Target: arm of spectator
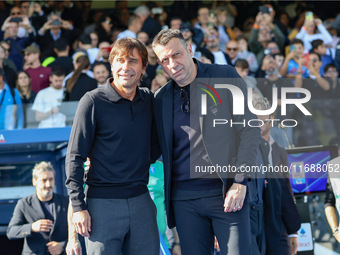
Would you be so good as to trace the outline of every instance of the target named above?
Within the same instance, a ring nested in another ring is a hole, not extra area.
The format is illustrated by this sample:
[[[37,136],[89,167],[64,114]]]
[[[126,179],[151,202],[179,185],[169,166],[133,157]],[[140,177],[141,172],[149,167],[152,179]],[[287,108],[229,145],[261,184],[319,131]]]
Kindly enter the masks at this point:
[[[307,32],[306,31],[306,30],[304,26],[302,26],[299,32],[295,37],[295,38],[300,39],[303,41],[303,39]]]
[[[61,28],[62,27],[64,29],[69,30],[73,30],[74,27],[73,26],[69,21],[61,20],[62,24]]]
[[[33,33],[33,29],[31,24],[27,16],[25,15],[23,15],[22,18],[23,21],[20,24],[20,26],[24,27],[30,35],[31,32],[32,33]]]
[[[315,78],[318,84],[323,90],[328,91],[330,89],[330,85],[328,81],[320,75],[319,69],[318,67],[314,67],[311,61],[309,61],[308,65],[308,69],[310,72],[310,76],[315,76]]]
[[[338,228],[338,224],[336,208],[333,206],[327,206],[325,209],[325,214],[330,227],[332,230],[333,231],[337,226]],[[338,231],[338,233],[334,235],[334,236],[339,243],[340,241],[340,234]]]
[[[300,58],[298,63],[299,65],[297,72],[297,77],[296,75],[295,80],[294,87],[302,88],[303,84],[302,71],[303,63],[304,65],[305,60],[304,58]]]
[[[9,16],[4,22],[1,28],[1,31],[5,32],[6,30],[9,26],[9,21],[12,17]]]
[[[258,13],[256,17],[255,22],[252,28],[249,40],[248,42],[249,42],[250,51],[257,55],[262,48],[263,48],[259,42],[258,41],[259,30],[258,28],[259,24],[262,19],[262,14],[260,13]]]
[[[44,113],[45,112],[36,111],[36,121],[41,122],[39,121],[45,120],[51,116],[51,115],[59,113],[59,109],[57,106],[53,108],[49,111]]]
[[[318,29],[322,35],[322,39],[326,46],[327,45],[329,44],[332,43],[333,38],[332,37],[325,27],[322,23],[323,22],[319,19],[315,19],[315,22]]]
[[[173,235],[175,244],[172,251],[172,255],[181,255],[180,241],[177,231],[176,227],[175,226],[172,230]]]
[[[275,41],[278,45],[281,53],[284,52],[285,37],[283,33],[281,31],[277,25],[274,25],[273,29],[272,30],[273,33],[275,37]]]
[[[43,36],[47,30],[48,30],[52,27],[51,22],[52,24],[53,20],[51,20],[47,21],[40,29],[39,28],[38,35]]]
[[[287,55],[281,68],[280,71],[281,76],[287,76],[288,67],[289,61],[295,57],[295,50],[292,51]]]
[[[235,6],[230,2],[232,1],[227,1],[227,8],[229,9],[229,13],[234,17],[236,17],[238,14],[236,6]]]
[[[15,99],[17,106],[16,116],[17,122],[17,129],[22,129],[24,126],[24,116],[23,107],[20,95],[17,89],[14,89],[15,93]]]
[[[72,221],[72,217],[73,211],[71,204],[71,202],[69,202],[68,213],[68,240],[66,248],[66,251],[67,255],[81,255],[82,253],[82,249],[79,241],[77,232],[75,230],[74,225]]]

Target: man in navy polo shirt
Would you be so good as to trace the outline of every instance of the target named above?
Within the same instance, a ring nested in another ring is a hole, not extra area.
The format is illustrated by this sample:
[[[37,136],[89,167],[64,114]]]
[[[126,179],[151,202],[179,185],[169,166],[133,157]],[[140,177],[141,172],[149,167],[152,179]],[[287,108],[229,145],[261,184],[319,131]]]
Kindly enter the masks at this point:
[[[153,123],[153,97],[149,90],[137,86],[144,73],[147,66],[147,51],[144,45],[136,39],[130,38],[123,38],[116,41],[109,56],[113,78],[108,79],[107,83],[101,87],[85,94],[79,103],[71,133],[66,160],[66,168],[67,176],[66,185],[69,190],[73,210],[72,221],[77,232],[85,237],[85,241],[87,254],[118,254],[122,251],[128,254],[158,255],[160,249],[155,207],[151,199],[147,188],[150,163],[155,161],[159,157],[157,136]],[[88,156],[91,161],[91,165],[85,176],[86,190],[83,194],[83,181],[84,173],[83,164]],[[86,204],[84,199],[86,195]]]

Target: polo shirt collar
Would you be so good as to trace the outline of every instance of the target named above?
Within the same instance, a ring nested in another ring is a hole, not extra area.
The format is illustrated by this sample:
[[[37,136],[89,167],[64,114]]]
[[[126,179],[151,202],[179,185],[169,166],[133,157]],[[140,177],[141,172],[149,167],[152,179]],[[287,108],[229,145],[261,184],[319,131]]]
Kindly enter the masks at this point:
[[[106,84],[102,86],[104,92],[106,97],[111,101],[113,102],[117,102],[122,99],[126,99],[119,95],[119,94],[113,87],[111,84],[113,82],[113,78],[109,78],[106,83]],[[146,99],[145,95],[142,93],[140,93],[140,90],[138,86],[137,88],[135,98],[132,100],[134,101],[138,99],[145,101]]]

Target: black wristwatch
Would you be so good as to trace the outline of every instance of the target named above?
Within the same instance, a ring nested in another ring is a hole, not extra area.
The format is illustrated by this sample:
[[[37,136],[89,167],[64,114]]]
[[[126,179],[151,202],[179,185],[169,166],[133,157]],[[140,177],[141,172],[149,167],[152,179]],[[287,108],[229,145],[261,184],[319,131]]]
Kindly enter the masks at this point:
[[[178,245],[179,246],[180,246],[180,242],[174,242],[174,246]]]

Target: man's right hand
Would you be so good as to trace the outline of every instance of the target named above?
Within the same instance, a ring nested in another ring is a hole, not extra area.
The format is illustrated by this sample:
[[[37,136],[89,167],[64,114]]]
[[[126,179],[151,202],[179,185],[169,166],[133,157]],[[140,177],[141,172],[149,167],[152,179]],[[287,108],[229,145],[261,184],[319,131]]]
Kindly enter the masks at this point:
[[[50,220],[46,219],[42,219],[32,223],[32,224],[31,228],[33,232],[48,232],[52,229],[53,225],[53,222]]]
[[[84,237],[90,237],[91,227],[91,218],[87,210],[81,210],[83,211],[74,212],[72,217],[72,221],[76,230],[78,234],[82,235]]]
[[[82,251],[81,244],[80,246],[79,240],[73,239],[69,239],[66,247],[66,251],[67,255],[82,255]]]

